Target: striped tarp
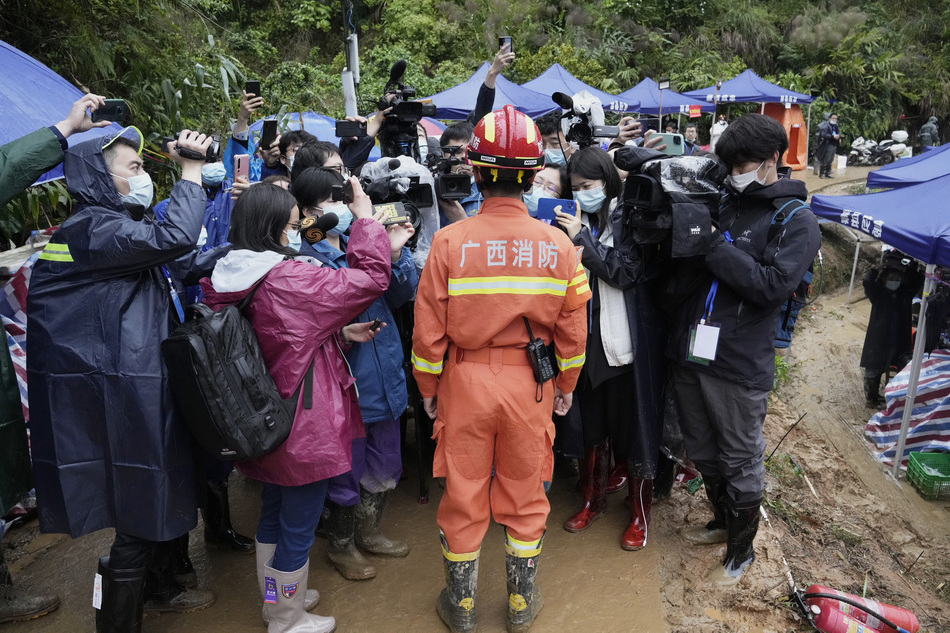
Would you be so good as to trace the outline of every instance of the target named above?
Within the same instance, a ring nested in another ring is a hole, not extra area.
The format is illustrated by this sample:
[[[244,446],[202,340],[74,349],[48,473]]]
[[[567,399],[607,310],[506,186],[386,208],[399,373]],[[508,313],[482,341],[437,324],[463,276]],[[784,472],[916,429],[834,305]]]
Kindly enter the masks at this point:
[[[909,452],[934,451],[950,451],[950,350],[936,350],[924,357],[901,465],[906,469]],[[886,408],[871,417],[865,429],[865,437],[877,447],[876,458],[884,463],[893,464],[901,428],[901,422],[904,413],[910,369],[910,363],[890,381],[885,389]]]
[[[4,287],[0,297],[0,317],[6,334],[7,342],[16,374],[22,407],[25,419],[29,422],[29,409],[27,391],[26,368],[26,300],[30,277],[33,265],[40,255],[41,251],[31,255]]]

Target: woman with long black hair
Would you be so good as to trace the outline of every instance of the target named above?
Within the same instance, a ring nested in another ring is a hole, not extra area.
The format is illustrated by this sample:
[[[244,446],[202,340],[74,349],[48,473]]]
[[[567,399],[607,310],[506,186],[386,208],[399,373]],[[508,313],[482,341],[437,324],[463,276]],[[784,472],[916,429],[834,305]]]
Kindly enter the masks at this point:
[[[568,164],[569,179],[579,208],[576,215],[557,213],[558,221],[578,247],[583,247],[582,264],[587,269],[593,294],[589,307],[589,332],[586,363],[577,390],[584,435],[585,456],[580,461],[581,487],[585,506],[565,522],[565,529],[574,533],[585,529],[606,510],[606,489],[609,460],[608,439],[616,459],[627,464],[631,519],[620,546],[631,551],[646,546],[653,485],[662,430],[662,394],[665,377],[663,357],[663,329],[650,295],[650,287],[658,274],[657,251],[634,243],[624,231],[622,192],[623,184],[607,153],[596,147],[587,147],[573,154]]]

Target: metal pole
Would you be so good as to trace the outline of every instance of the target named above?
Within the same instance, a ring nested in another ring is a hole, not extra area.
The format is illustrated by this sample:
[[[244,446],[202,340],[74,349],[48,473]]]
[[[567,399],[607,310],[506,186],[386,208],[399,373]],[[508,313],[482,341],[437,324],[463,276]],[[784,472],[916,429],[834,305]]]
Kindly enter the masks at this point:
[[[806,138],[806,167],[808,159],[810,146],[810,132],[811,110],[812,104],[810,103],[808,104],[807,115]]]
[[[921,301],[913,355],[910,372],[907,392],[901,424],[901,430],[895,454],[892,472],[894,477],[898,478],[912,414],[917,391],[919,376],[923,358],[926,333],[926,313],[929,295],[933,292],[935,284],[933,277],[935,273],[935,264],[928,264],[926,268],[926,278]]]
[[[858,261],[860,248],[862,240],[860,235],[853,234],[856,241],[855,252],[849,287],[848,298],[848,302],[850,305]]]
[[[659,125],[661,129],[661,133],[666,131],[663,129],[662,116],[662,100],[663,90],[661,87],[659,90],[660,95],[659,98],[659,110],[658,115],[659,121]]]

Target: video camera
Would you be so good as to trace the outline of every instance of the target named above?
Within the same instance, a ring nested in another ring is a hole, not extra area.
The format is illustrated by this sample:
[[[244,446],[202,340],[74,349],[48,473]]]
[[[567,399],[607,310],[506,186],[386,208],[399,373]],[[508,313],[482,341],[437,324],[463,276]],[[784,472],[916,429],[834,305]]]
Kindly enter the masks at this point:
[[[416,126],[422,118],[436,116],[436,105],[412,101],[416,95],[415,88],[401,83],[407,65],[405,60],[399,60],[391,68],[389,81],[386,86],[384,94],[378,101],[377,106],[379,110],[391,109],[385,116],[379,135],[382,145],[381,150],[384,156],[411,156],[416,162],[420,160]],[[395,95],[390,101],[385,97],[390,94]]]
[[[207,150],[206,154],[203,155],[196,151],[185,148],[176,148],[176,152],[184,158],[192,160],[203,160],[208,163],[219,162],[221,154],[220,136],[216,135],[212,135],[212,141]],[[176,132],[173,137],[163,137],[161,145],[161,151],[166,154],[170,154],[170,150],[169,146],[173,141],[177,141],[180,136],[180,132]]]
[[[434,186],[437,198],[445,200],[461,200],[468,197],[471,193],[471,180],[469,175],[452,173],[452,168],[465,162],[458,154],[463,147],[447,146],[442,148],[443,154],[441,158],[430,156],[429,164],[434,176]]]
[[[388,205],[399,204],[395,208],[397,215],[390,214],[393,218],[404,215],[417,231],[410,240],[408,244],[412,250],[415,246],[422,220],[422,215],[419,208],[432,206],[434,203],[431,186],[427,183],[420,182],[420,176],[396,176],[391,174],[375,178],[361,177],[361,184],[365,192],[370,197],[375,209],[379,205]],[[389,173],[400,169],[401,164],[398,158],[392,158],[388,163]],[[418,169],[424,169],[421,165]]]
[[[604,121],[603,108],[599,101],[586,91],[582,91],[573,98],[565,93],[557,92],[553,93],[552,100],[564,110],[561,116],[562,124],[562,129],[568,142],[576,142],[581,148],[595,144],[597,138],[614,138],[620,135],[620,130],[618,126],[608,126],[600,124]]]

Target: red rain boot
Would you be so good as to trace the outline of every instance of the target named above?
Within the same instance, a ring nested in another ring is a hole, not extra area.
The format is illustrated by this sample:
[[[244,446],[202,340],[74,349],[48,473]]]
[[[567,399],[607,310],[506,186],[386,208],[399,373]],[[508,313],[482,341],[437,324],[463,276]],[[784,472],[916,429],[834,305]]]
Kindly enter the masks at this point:
[[[609,494],[617,492],[623,489],[628,484],[628,477],[626,465],[622,463],[617,463],[610,472],[607,480],[606,491]]]
[[[622,549],[630,551],[639,550],[647,545],[651,507],[653,496],[653,480],[647,479],[631,478],[629,484],[629,494],[631,521],[623,535],[621,545]]]
[[[602,515],[606,508],[606,488],[608,464],[609,457],[607,443],[602,443],[594,446],[587,450],[582,466],[586,467],[581,474],[581,481],[584,504],[581,510],[565,522],[564,529],[570,532],[577,532],[587,529],[591,523]]]

